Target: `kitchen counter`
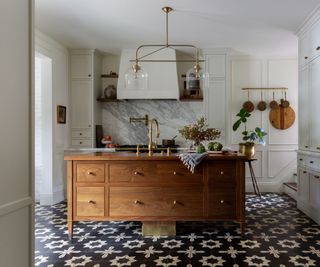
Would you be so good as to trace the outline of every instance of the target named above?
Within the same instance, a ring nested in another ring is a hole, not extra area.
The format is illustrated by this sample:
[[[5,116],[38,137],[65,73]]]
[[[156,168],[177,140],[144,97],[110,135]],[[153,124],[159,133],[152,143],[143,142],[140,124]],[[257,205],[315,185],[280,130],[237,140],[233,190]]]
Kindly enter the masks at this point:
[[[182,163],[176,154],[167,155],[155,154],[151,157],[146,153],[142,153],[138,156],[133,152],[115,152],[111,153],[100,152],[74,153],[64,156],[68,163],[68,226],[69,236],[72,236],[73,221],[90,220],[98,221],[107,220],[124,220],[143,221],[143,234],[155,233],[154,230],[165,224],[166,229],[175,229],[175,221],[230,220],[239,222],[243,234],[245,227],[245,162],[248,158],[237,153],[219,154],[210,154],[196,168],[193,174]]]

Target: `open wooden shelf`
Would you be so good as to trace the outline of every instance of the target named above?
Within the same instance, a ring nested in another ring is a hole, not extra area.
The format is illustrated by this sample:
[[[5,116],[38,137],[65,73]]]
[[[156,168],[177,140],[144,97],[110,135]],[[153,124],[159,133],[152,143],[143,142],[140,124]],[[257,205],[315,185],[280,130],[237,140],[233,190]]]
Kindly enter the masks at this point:
[[[99,102],[119,102],[119,100],[115,98],[114,99],[112,98],[113,99],[109,98],[102,98],[98,97],[97,100]]]
[[[114,75],[106,74],[101,74],[101,78],[118,78],[119,77],[118,74]]]

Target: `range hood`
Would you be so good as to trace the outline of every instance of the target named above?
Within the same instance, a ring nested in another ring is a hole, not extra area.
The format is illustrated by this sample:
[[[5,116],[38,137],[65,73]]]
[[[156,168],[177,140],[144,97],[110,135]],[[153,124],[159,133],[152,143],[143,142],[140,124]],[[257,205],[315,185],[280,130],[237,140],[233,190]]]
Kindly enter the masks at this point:
[[[176,62],[162,62],[157,64],[150,62],[142,62],[141,66],[148,74],[148,89],[129,89],[125,87],[125,74],[128,69],[132,67],[132,62],[129,61],[135,58],[136,49],[124,49],[121,54],[118,83],[117,88],[117,98],[120,99],[179,99],[180,95],[179,90],[179,85],[177,67]],[[166,48],[153,55],[148,56],[148,59],[158,60],[165,59],[176,60],[176,51],[171,48]],[[147,49],[143,51],[147,53]]]

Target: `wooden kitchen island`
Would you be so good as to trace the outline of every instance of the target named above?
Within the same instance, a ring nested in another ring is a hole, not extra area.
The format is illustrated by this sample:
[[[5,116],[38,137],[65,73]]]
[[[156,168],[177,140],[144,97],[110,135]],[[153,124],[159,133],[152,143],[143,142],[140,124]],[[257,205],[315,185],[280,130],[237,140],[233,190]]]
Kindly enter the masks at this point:
[[[68,163],[68,176],[67,180],[68,194],[68,211],[67,215],[69,237],[72,235],[74,221],[90,220],[99,221],[124,220],[148,222],[204,221],[217,220],[239,221],[243,234],[245,227],[245,162],[247,158],[241,155],[233,154],[211,154],[198,166],[193,174],[183,165],[177,155],[164,156],[156,155],[150,157],[146,154],[135,155],[134,153],[122,152],[108,153],[97,152],[84,154],[75,154],[64,156]]]

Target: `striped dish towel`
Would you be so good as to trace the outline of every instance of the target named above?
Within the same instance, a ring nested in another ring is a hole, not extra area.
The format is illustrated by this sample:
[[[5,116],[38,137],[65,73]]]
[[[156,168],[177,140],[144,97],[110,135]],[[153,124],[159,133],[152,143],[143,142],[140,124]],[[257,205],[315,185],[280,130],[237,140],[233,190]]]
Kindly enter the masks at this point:
[[[197,153],[183,153],[179,154],[179,157],[180,159],[187,168],[193,173],[196,166],[202,162],[202,160],[209,154],[206,152],[204,153],[199,154]]]

